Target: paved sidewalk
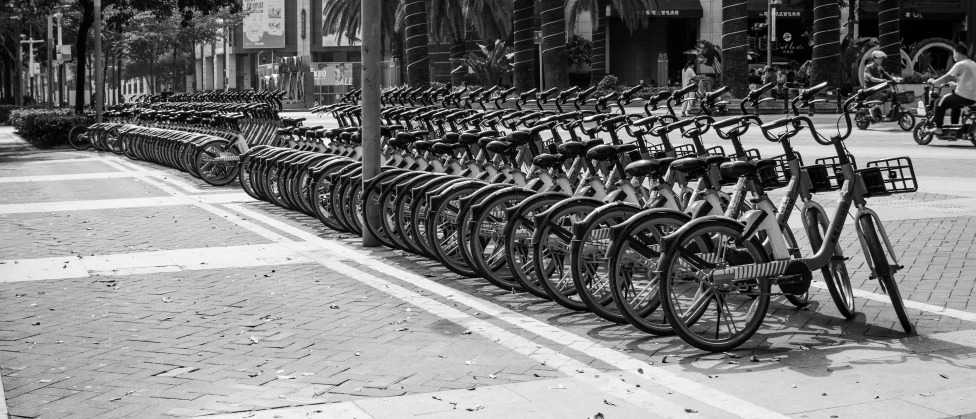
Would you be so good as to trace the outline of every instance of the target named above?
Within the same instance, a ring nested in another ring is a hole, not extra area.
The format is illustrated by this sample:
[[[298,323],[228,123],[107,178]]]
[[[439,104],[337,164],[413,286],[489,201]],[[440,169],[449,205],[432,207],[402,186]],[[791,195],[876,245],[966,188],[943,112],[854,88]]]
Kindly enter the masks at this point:
[[[821,282],[811,289],[812,306],[800,311],[777,298],[764,325],[749,343],[727,354],[705,354],[674,337],[655,337],[524,295],[503,292],[478,279],[462,279],[428,260],[394,250],[361,248],[359,238],[328,230],[315,219],[252,200],[235,185],[213,188],[183,173],[105,153],[68,151],[40,152],[22,146],[8,128],[0,127],[0,368],[3,408],[14,418],[204,417],[209,418],[455,418],[810,417],[943,418],[976,414],[970,395],[976,390],[976,268],[970,258],[976,233],[976,194],[969,185],[968,161],[976,150],[919,148],[921,192],[872,200],[907,270],[897,279],[920,335],[906,338],[876,281],[869,279],[851,227],[842,237],[861,315],[848,322],[839,316]],[[898,150],[914,147],[909,134],[864,136],[865,150],[887,140]],[[829,208],[832,196],[820,199]]]

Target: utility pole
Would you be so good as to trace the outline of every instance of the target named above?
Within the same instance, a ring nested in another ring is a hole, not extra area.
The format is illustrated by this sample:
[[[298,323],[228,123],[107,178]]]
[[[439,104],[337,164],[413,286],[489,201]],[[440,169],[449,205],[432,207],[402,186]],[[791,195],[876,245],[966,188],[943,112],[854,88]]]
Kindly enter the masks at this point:
[[[102,76],[101,55],[102,51],[101,26],[101,0],[94,0],[94,16],[95,32],[94,36],[95,46],[94,60],[95,86],[95,101],[96,123],[102,123]]]
[[[53,38],[53,15],[49,14],[47,18],[47,40],[46,44],[47,48],[47,109],[52,109],[54,97],[53,90],[54,86],[53,69],[53,56],[52,52]]]
[[[28,70],[27,91],[32,98],[36,97],[35,91],[34,70],[34,43],[43,43],[45,40],[36,40],[32,38],[32,27],[29,30],[29,39],[20,41],[21,44],[27,44],[29,49],[29,65]],[[19,66],[17,71],[20,71]]]
[[[775,22],[776,20],[776,6],[780,5],[780,0],[769,0],[767,7],[767,55],[766,64],[769,68],[772,64],[772,56],[773,44],[776,40]]]
[[[63,15],[59,12],[56,16],[58,19],[58,41],[57,45],[58,51],[58,62],[59,100],[59,106],[65,102],[64,93],[64,78],[65,76],[64,71],[63,52],[62,48],[63,44],[63,32],[62,25]]]
[[[381,72],[379,67],[381,58],[381,30],[380,26],[381,14],[380,0],[361,0],[362,22],[362,45],[361,49],[362,77],[362,127],[363,163],[362,180],[364,190],[367,183],[379,174],[380,164],[380,125],[381,121],[380,110],[380,82]],[[378,221],[381,215],[378,206],[367,204],[363,205],[364,218]],[[368,247],[375,247],[380,245],[379,240],[370,233],[369,229],[363,229],[363,246]]]

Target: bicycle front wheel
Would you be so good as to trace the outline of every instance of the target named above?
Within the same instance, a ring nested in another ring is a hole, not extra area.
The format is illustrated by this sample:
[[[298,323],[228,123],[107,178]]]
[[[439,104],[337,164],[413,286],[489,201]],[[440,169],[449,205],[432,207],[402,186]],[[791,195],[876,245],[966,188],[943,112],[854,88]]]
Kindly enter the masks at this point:
[[[72,128],[69,132],[68,141],[69,145],[77,150],[86,150],[92,146],[88,136],[88,127],[79,125]]]
[[[880,281],[883,288],[888,295],[901,325],[907,334],[914,333],[914,327],[907,313],[894,276],[893,266],[890,262],[891,258],[887,251],[887,247],[883,245],[877,229],[874,224],[874,219],[870,216],[862,216],[858,221],[863,237],[865,248],[865,256],[873,266],[874,274]]]
[[[661,306],[672,329],[689,344],[703,350],[716,352],[731,350],[745,343],[761,326],[769,306],[771,281],[763,278],[736,281],[732,287],[721,287],[711,280],[712,271],[723,265],[729,267],[767,262],[767,257],[761,245],[754,240],[748,240],[736,243],[742,232],[724,219],[701,222],[685,231],[673,241],[672,248],[664,249],[659,266],[662,277],[659,282]]]

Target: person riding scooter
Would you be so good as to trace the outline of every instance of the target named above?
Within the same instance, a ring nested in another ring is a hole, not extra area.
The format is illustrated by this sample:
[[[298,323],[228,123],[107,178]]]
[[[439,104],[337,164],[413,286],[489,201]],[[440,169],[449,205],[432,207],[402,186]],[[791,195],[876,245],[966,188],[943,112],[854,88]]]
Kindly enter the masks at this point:
[[[879,50],[872,53],[872,62],[866,66],[863,75],[865,87],[869,88],[886,81],[890,81],[901,82],[901,78],[892,76],[882,67],[882,63],[887,56],[887,54]],[[889,89],[885,89],[876,93],[872,100],[881,100],[884,102],[889,102],[892,93]],[[880,105],[876,105],[871,110],[871,115],[876,121],[882,119],[884,115]]]
[[[970,59],[968,48],[964,45],[960,44],[955,46],[953,56],[956,63],[945,75],[937,79],[931,78],[927,80],[927,84],[940,85],[955,79],[955,87],[953,91],[939,99],[933,115],[935,127],[926,133],[942,137],[945,113],[947,109],[951,109],[951,121],[954,125],[959,123],[962,107],[976,104],[976,62]]]

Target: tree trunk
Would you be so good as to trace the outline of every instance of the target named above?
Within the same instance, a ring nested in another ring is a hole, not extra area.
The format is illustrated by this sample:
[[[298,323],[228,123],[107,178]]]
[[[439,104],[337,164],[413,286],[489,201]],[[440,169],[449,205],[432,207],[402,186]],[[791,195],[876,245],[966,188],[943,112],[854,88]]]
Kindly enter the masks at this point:
[[[407,73],[409,85],[415,87],[427,87],[430,83],[430,67],[428,51],[428,32],[425,0],[406,0],[405,11],[406,15],[405,20]]]
[[[535,26],[534,0],[514,0],[513,28],[514,34],[514,48],[515,52],[513,68],[513,85],[520,91],[527,91],[536,87],[534,34]]]
[[[175,93],[177,91],[178,71],[177,62],[177,58],[178,44],[174,44],[173,49],[173,58],[172,73],[173,71],[172,80],[172,86],[171,90]]]
[[[900,14],[899,10],[900,0],[879,0],[878,3],[879,12],[878,16],[879,22],[879,38],[880,48],[887,56],[883,63],[885,70],[892,75],[897,77],[901,75],[900,38]]]
[[[150,75],[149,79],[150,83],[150,90],[149,88],[151,94],[155,94],[156,83],[155,70],[155,57],[153,53],[149,58],[150,66]]]
[[[561,89],[569,87],[568,70],[568,63],[565,46],[566,42],[565,0],[540,0],[542,10],[541,14],[542,28],[542,54],[545,89],[556,87]]]
[[[103,68],[101,73],[103,79],[95,81],[95,85],[102,91],[102,97],[104,102],[107,103],[109,98],[108,91],[109,82],[107,84],[108,78],[108,73],[109,63],[112,61],[111,56],[112,51],[110,48],[106,48],[102,61]]]
[[[730,88],[732,95],[737,98],[745,97],[748,93],[748,62],[747,17],[747,0],[723,0],[723,5],[722,68],[722,83]]]
[[[601,82],[606,74],[606,48],[607,28],[608,20],[606,14],[607,8],[609,3],[608,0],[597,0],[597,10],[593,10],[594,21],[595,25],[592,35],[591,64],[591,72],[590,85],[594,86]]]
[[[117,103],[122,103],[124,98],[122,88],[122,60],[121,55],[117,51],[115,58],[116,58],[115,69],[115,84],[117,100]]]
[[[453,70],[461,65],[460,60],[465,56],[465,42],[463,34],[455,34],[454,40],[453,40],[450,51],[451,67],[452,71],[451,76],[451,82],[453,86],[459,86],[463,83],[466,72],[467,73],[466,69],[455,72]]]
[[[87,42],[89,32],[94,22],[94,3],[83,0],[83,16],[78,28],[76,46],[77,60],[75,80],[76,86],[75,111],[78,113],[84,113],[86,98],[85,92],[86,74],[85,57],[87,57]]]
[[[815,0],[814,13],[814,33],[813,37],[814,45],[812,53],[812,76],[810,81],[811,85],[818,84],[825,81],[836,87],[839,75],[840,45],[839,35],[840,21],[840,11],[836,0]]]

